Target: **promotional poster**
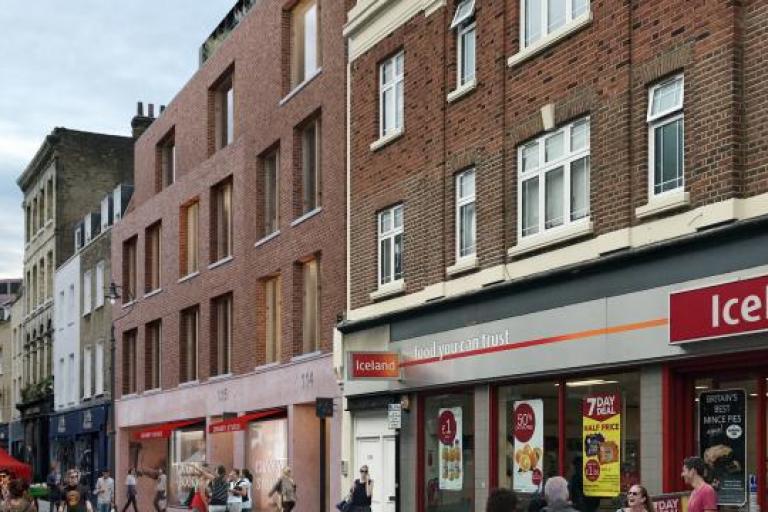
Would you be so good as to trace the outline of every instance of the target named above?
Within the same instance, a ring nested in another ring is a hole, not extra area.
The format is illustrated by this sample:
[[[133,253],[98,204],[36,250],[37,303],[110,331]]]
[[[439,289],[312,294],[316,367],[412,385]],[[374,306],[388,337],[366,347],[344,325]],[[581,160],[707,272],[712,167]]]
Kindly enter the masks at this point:
[[[449,408],[439,409],[438,416],[439,462],[439,489],[444,490],[462,490],[463,481],[462,426],[462,407]]]
[[[746,503],[746,449],[745,445],[746,433],[746,394],[744,390],[717,390],[702,392],[699,398],[699,414],[700,454],[709,468],[711,476],[711,483],[718,495],[718,504],[723,505],[733,505],[740,506]]]
[[[583,472],[584,480],[583,487],[585,496],[594,497],[616,497],[620,494],[621,476],[621,395],[617,392],[611,393],[597,394],[585,397],[582,404],[583,430]]]
[[[543,453],[544,441],[543,432],[544,428],[543,401],[539,399],[533,400],[515,401],[509,421],[510,428],[514,437],[513,490],[519,492],[533,493],[539,489],[543,479]]]

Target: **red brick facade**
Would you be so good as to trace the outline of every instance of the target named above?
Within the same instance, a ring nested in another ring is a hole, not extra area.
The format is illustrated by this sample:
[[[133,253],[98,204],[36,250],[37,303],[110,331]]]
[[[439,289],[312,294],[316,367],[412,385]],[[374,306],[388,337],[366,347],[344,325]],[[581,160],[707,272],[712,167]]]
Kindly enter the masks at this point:
[[[477,258],[482,269],[513,260],[506,251],[518,243],[517,149],[520,144],[544,132],[541,110],[546,104],[554,104],[555,127],[586,114],[591,118],[591,216],[593,237],[660,218],[638,218],[634,210],[648,202],[648,126],[646,122],[649,86],[677,72],[685,75],[685,191],[690,194],[690,203],[683,211],[732,198],[742,198],[768,192],[768,138],[762,128],[768,123],[768,92],[764,85],[763,53],[767,50],[768,3],[763,1],[715,2],[702,0],[590,1],[592,22],[543,51],[510,67],[506,61],[520,49],[520,0],[476,1],[477,39],[477,89],[449,104],[446,98],[456,85],[456,35],[450,26],[457,2],[450,0],[429,17],[421,11],[351,63],[351,85],[350,297],[352,309],[373,303],[369,295],[377,289],[377,211],[400,202],[404,203],[404,277],[407,294],[448,279],[445,269],[455,263],[454,220],[454,174],[470,166],[476,166],[477,210]],[[374,152],[369,146],[378,138],[378,63],[402,48],[405,54],[404,135]],[[660,216],[678,215],[679,209]]]

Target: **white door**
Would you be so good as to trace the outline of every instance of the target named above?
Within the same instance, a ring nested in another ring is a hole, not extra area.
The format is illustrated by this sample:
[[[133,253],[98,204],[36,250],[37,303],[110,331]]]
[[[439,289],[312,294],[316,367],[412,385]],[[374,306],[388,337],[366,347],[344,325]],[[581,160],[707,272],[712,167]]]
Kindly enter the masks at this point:
[[[381,416],[356,418],[355,425],[355,453],[354,478],[359,478],[359,470],[361,466],[368,465],[369,473],[374,482],[374,491],[372,499],[372,512],[395,512],[396,502],[396,465],[395,449],[396,441],[394,432],[387,428],[386,416]]]

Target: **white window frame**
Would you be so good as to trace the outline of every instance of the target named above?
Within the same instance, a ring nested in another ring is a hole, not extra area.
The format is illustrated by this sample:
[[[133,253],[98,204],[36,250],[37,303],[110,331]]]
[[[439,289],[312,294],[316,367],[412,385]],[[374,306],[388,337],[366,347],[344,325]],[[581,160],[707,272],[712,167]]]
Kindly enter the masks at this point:
[[[96,355],[95,370],[95,395],[98,396],[103,395],[105,391],[104,388],[104,344],[101,342],[97,342],[95,351]]]
[[[685,187],[685,145],[684,98],[684,74],[678,74],[649,87],[648,94],[647,121],[648,125],[648,146],[649,150],[648,157],[648,199],[681,192]],[[681,120],[683,125],[682,156],[680,164],[680,186],[660,192],[656,192],[655,173],[655,130],[677,121]],[[659,89],[676,81],[680,81],[680,102],[665,110],[657,113],[652,112],[654,98]]]
[[[83,348],[83,392],[82,396],[84,400],[92,396],[91,382],[92,383],[92,351],[90,345]]]
[[[379,135],[380,139],[394,136],[401,133],[404,129],[404,52],[402,50],[379,64]],[[394,125],[391,127],[385,127],[385,94],[391,91],[391,103],[390,107],[394,113]],[[388,82],[384,82],[385,76],[384,70],[387,65],[392,65],[392,79]],[[399,105],[397,91],[399,84],[402,90],[401,98],[401,102]],[[397,65],[399,59],[401,63],[400,74],[397,70]]]
[[[404,243],[404,209],[402,204],[398,204],[381,211],[377,216],[377,230],[378,234],[377,241],[378,262],[377,269],[377,280],[379,288],[395,285],[403,281],[402,257],[403,257],[402,251]],[[382,242],[386,241],[390,246],[390,274],[386,276],[387,280],[383,280],[382,271]],[[401,262],[400,277],[396,279],[395,262],[395,240],[397,235],[401,235]],[[382,217],[389,212],[391,219],[391,227],[386,230],[382,230]],[[399,210],[400,220],[400,226],[395,225],[396,214]]]
[[[528,239],[546,234],[578,224],[589,223],[591,212],[591,151],[591,120],[589,115],[574,120],[555,129],[519,145],[517,149],[518,172],[517,189],[517,218],[518,240]],[[589,158],[588,172],[590,176],[588,180],[587,209],[586,215],[575,220],[571,220],[571,164],[585,157]],[[546,173],[563,166],[563,223],[557,226],[546,228]],[[538,177],[538,228],[535,233],[523,234],[523,184],[530,179]],[[563,155],[559,158],[550,162],[545,161],[546,141],[562,133],[564,140],[564,148]],[[581,122],[587,122],[587,134],[585,146],[577,151],[572,151],[571,145],[571,134],[573,126]],[[534,143],[538,145],[538,166],[532,170],[523,172],[523,153],[525,148]]]
[[[474,20],[475,0],[462,0],[457,6],[455,14],[450,27],[451,30],[456,29],[457,43],[457,89],[474,81],[476,77],[476,58],[474,68],[470,77],[463,76],[463,56],[464,36],[468,33],[476,30],[476,21]],[[476,55],[476,31],[475,33],[475,57]]]
[[[585,12],[573,18],[573,2],[577,0],[565,0],[565,21],[563,25],[549,32],[549,15],[548,10],[549,0],[540,0],[539,4],[541,11],[541,20],[540,35],[536,40],[526,43],[527,34],[525,29],[527,16],[526,5],[526,0],[520,0],[520,50],[522,51],[528,48],[533,48],[541,44],[543,44],[551,38],[555,38],[562,31],[567,31],[570,25],[577,23],[583,19],[590,17],[591,7],[591,0],[586,0],[586,7]]]
[[[455,231],[456,261],[458,262],[470,260],[476,257],[477,247],[477,216],[476,193],[477,179],[476,169],[472,167],[456,174],[455,179]],[[474,241],[471,252],[463,255],[461,253],[461,209],[466,206],[475,203],[475,208],[473,220],[474,228]],[[460,184],[462,177],[469,175],[472,174],[474,183],[473,187],[474,191],[471,195],[461,196],[461,189]]]
[[[92,308],[92,270],[86,270],[83,275],[83,287],[82,291],[83,301],[83,316],[87,316],[91,312]]]
[[[96,286],[95,303],[94,310],[104,306],[104,298],[105,300],[104,292],[105,284],[104,286],[105,278],[105,262],[106,261],[102,260],[97,263],[96,268]]]

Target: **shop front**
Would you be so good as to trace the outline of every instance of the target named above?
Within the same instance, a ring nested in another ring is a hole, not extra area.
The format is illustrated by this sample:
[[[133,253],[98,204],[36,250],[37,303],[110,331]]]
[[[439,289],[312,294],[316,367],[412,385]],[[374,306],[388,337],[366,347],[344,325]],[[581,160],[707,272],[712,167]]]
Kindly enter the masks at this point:
[[[362,461],[357,444],[372,417],[388,419],[387,403],[405,403],[399,430],[382,421],[376,434],[395,436],[400,450],[397,464],[397,506],[391,507],[384,496],[374,501],[374,512],[393,510],[427,512],[482,511],[490,488],[505,487],[516,491],[524,502],[551,476],[561,475],[569,480],[572,499],[581,512],[611,511],[621,507],[628,487],[639,481],[655,495],[686,490],[680,475],[683,458],[701,454],[712,469],[721,507],[734,510],[754,504],[766,505],[768,317],[768,235],[752,233],[623,256],[578,272],[559,272],[522,282],[490,286],[450,301],[434,303],[370,320],[353,320],[342,325],[348,436],[343,457],[358,465]],[[362,356],[386,353],[400,361],[395,375],[384,377],[375,373],[383,367],[356,363]],[[371,368],[370,375],[359,375],[359,369]]]
[[[110,468],[111,460],[106,425],[109,412],[109,404],[103,404],[57,414],[50,416],[49,432],[51,451],[50,460],[58,461],[62,472],[75,468],[79,469],[86,484],[90,486],[94,485],[99,476],[101,470]]]
[[[45,481],[49,467],[49,417],[53,409],[53,394],[46,394],[45,396],[26,402],[17,404],[17,408],[21,414],[23,437],[19,442],[17,451],[19,460],[31,465],[33,469],[33,480],[38,481]]]
[[[10,428],[10,424],[6,423],[7,424],[0,424],[0,448],[5,449],[3,450],[9,451]]]

